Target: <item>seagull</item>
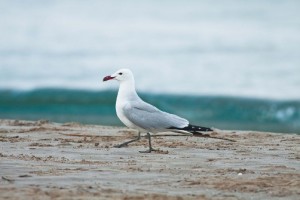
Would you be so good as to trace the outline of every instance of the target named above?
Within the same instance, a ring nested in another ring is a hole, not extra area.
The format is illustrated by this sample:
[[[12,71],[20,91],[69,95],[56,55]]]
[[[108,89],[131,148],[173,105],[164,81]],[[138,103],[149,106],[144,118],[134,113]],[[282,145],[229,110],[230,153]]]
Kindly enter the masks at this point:
[[[116,80],[120,83],[116,103],[116,112],[118,117],[121,121],[125,125],[129,128],[139,130],[138,137],[134,139],[115,146],[119,148],[126,146],[130,143],[137,141],[141,138],[140,133],[147,133],[147,137],[149,141],[149,149],[145,151],[139,151],[142,153],[149,153],[157,149],[152,148],[151,141],[151,135],[150,133],[154,134],[160,132],[164,132],[168,131],[175,132],[192,135],[203,134],[200,132],[214,131],[210,128],[202,127],[201,126],[191,125],[188,120],[173,114],[162,111],[154,106],[142,100],[138,95],[135,88],[135,82],[133,73],[128,69],[121,69],[111,75],[103,77],[103,81]]]

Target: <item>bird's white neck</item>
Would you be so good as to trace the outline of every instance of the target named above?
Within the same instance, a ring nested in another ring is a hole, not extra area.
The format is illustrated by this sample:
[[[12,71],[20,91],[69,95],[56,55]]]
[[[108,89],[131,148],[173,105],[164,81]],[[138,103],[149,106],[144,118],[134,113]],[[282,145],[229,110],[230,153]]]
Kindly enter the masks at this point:
[[[134,79],[130,79],[132,80],[128,80],[120,82],[119,90],[118,92],[117,101],[123,100],[132,101],[138,99],[139,99],[139,97],[136,92],[135,87],[135,83]]]

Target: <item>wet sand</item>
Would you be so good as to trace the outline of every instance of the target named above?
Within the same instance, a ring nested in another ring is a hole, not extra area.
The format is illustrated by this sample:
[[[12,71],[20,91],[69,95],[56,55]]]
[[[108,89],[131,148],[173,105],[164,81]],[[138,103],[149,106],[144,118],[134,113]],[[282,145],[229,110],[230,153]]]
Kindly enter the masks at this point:
[[[174,136],[161,136],[153,138],[153,146],[160,151],[149,154],[143,154],[138,152],[147,148],[147,139],[145,138],[124,148],[114,148],[113,146],[136,136],[136,131],[120,127],[114,127],[90,125],[83,125],[76,123],[57,124],[44,121],[28,121],[0,120],[0,199],[162,199],[296,199],[300,199],[300,135],[292,134],[280,134],[245,131],[218,131],[211,134],[216,137],[222,137],[234,140],[237,142],[200,137]]]

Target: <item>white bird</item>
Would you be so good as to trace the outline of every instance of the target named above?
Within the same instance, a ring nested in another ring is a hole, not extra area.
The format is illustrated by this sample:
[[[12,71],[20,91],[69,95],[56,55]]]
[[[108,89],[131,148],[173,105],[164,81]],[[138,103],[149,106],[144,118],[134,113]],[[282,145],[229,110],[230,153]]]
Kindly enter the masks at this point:
[[[153,133],[168,131],[193,134],[194,135],[203,135],[199,132],[213,131],[212,129],[204,127],[197,126],[189,124],[189,121],[176,115],[172,114],[162,111],[146,102],[141,99],[138,95],[135,88],[135,83],[133,73],[128,69],[121,69],[111,75],[107,76],[103,78],[103,81],[113,80],[117,80],[120,84],[116,104],[116,112],[118,117],[126,126],[130,128],[137,129],[139,133],[137,138],[121,144],[115,147],[121,147],[125,146],[130,143],[136,141],[140,139],[140,132],[146,132],[149,140],[149,150],[140,152],[145,152],[149,153],[154,150],[151,145],[151,137],[150,132]]]

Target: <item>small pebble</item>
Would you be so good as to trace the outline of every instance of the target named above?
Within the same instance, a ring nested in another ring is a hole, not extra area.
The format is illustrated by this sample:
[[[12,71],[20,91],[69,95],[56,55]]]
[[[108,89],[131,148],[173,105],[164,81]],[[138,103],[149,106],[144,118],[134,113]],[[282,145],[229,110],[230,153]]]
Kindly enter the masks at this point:
[[[242,174],[243,173],[238,173],[238,176],[241,176]]]

